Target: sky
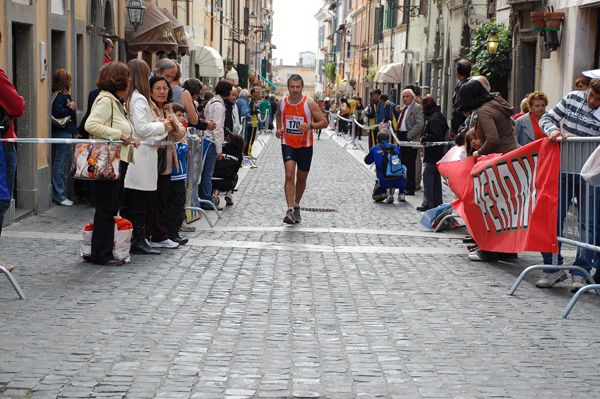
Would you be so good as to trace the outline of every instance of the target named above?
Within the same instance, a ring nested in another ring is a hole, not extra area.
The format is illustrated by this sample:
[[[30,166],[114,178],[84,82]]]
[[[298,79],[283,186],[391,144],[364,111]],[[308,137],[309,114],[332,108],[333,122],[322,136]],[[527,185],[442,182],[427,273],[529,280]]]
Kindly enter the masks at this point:
[[[273,0],[274,17],[272,43],[278,48],[273,51],[273,57],[279,59],[283,58],[285,65],[296,65],[299,60],[299,52],[309,51],[317,53],[318,41],[318,27],[317,20],[313,17],[323,5],[323,0]]]

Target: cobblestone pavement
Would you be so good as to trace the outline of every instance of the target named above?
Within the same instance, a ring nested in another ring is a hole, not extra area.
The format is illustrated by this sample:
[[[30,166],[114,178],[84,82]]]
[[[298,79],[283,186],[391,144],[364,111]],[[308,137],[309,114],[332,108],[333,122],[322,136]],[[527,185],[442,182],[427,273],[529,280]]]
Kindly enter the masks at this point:
[[[87,206],[57,207],[6,228],[0,241],[1,260],[16,265],[15,275],[29,299],[20,301],[4,277],[0,290],[0,396],[46,398],[375,398],[597,398],[600,387],[600,344],[598,322],[600,299],[588,293],[565,321],[559,317],[570,296],[566,282],[546,291],[534,288],[535,276],[528,277],[513,297],[505,293],[523,268],[539,260],[539,254],[524,254],[516,263],[475,263],[467,261],[463,229],[433,234],[419,225],[416,197],[410,203],[374,204],[370,198],[374,174],[350,153],[324,135],[316,143],[313,164],[302,206],[311,209],[303,212],[302,225],[284,226],[283,169],[278,141],[271,138],[257,160],[258,168],[247,171],[234,200],[212,231],[203,221],[194,223],[199,231],[187,234],[190,244],[154,257],[134,256],[132,263],[123,267],[99,267],[79,261],[80,229],[91,220],[93,209]]]

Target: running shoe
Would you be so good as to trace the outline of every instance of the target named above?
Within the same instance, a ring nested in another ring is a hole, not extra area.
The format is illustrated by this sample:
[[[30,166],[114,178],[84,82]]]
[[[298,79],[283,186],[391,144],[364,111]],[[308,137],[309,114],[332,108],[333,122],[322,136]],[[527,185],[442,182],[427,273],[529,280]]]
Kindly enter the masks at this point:
[[[293,213],[295,221],[296,224],[301,223],[301,220],[300,207],[294,207],[294,211]]]
[[[296,221],[294,215],[294,210],[290,209],[289,208],[286,212],[286,215],[284,219],[283,220],[284,223],[289,224],[296,224]]]

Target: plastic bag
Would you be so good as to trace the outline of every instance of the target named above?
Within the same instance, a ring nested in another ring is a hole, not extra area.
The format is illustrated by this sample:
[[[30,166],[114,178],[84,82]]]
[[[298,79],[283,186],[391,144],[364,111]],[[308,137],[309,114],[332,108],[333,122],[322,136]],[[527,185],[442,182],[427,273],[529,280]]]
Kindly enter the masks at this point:
[[[126,263],[130,262],[130,252],[132,232],[133,228],[131,222],[127,219],[115,217],[113,257],[117,260],[122,260]],[[91,245],[93,233],[93,223],[89,223],[83,227],[83,240],[80,247],[81,256],[84,260],[89,261],[91,257]]]
[[[455,146],[449,149],[447,153],[438,161],[438,165],[440,163],[456,161],[463,159],[467,157],[466,148],[465,144],[461,146]]]
[[[580,173],[582,178],[589,184],[593,186],[600,186],[600,145],[589,157],[583,166]]]
[[[444,217],[452,213],[453,209],[450,203],[446,203],[434,208],[425,211],[421,219],[420,224],[429,229],[435,230]],[[460,227],[460,223],[453,217],[446,219],[438,229],[440,231],[446,228],[453,228]]]

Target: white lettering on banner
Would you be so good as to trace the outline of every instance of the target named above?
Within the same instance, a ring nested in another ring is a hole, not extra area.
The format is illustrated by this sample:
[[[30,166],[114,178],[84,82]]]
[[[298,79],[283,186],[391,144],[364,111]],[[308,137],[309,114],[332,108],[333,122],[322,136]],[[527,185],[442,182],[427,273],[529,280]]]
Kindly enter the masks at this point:
[[[474,185],[474,203],[478,205],[483,216],[488,232],[494,231],[498,233],[524,230],[528,228],[532,212],[535,206],[537,192],[535,184],[538,162],[538,152],[530,152],[531,158],[524,154],[512,158],[488,165],[472,176]]]
[[[305,118],[296,116],[290,115],[286,115],[286,122],[285,120],[286,126],[286,134],[302,135],[303,133],[298,130],[299,126],[303,123],[304,123],[304,119]]]

